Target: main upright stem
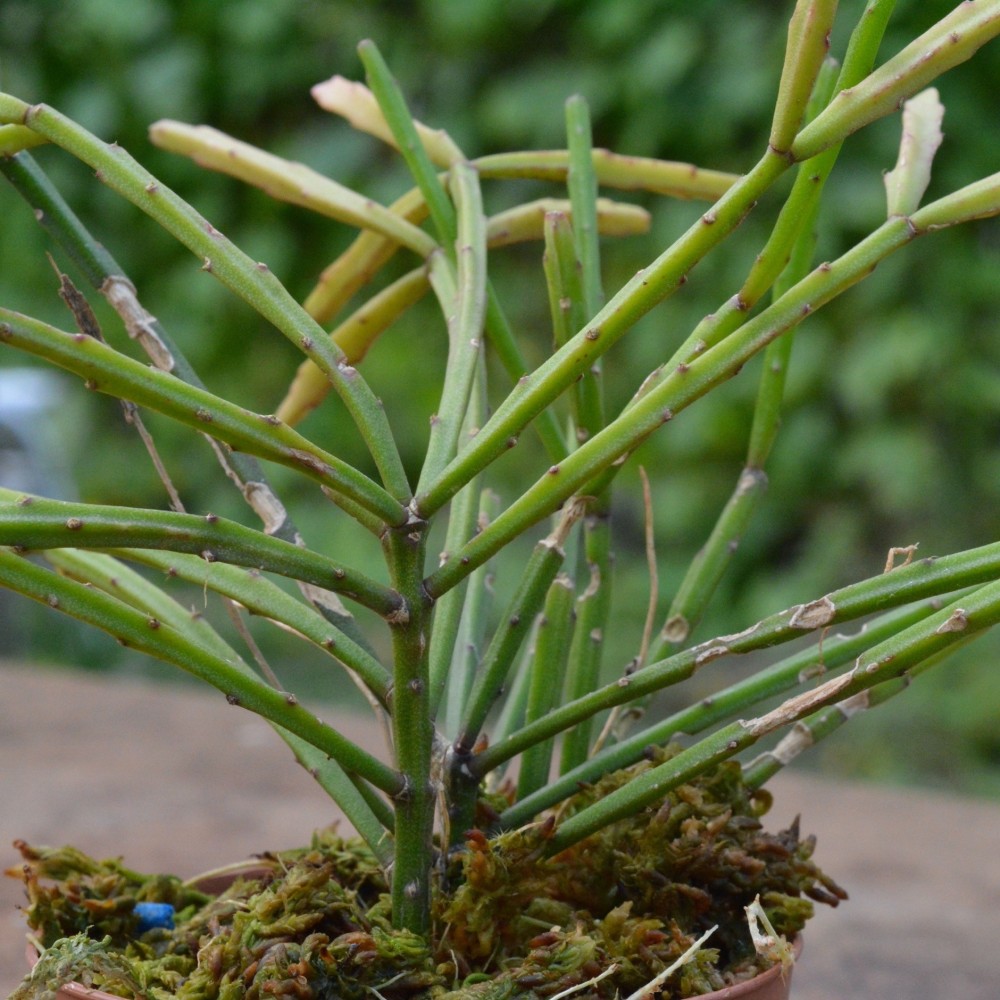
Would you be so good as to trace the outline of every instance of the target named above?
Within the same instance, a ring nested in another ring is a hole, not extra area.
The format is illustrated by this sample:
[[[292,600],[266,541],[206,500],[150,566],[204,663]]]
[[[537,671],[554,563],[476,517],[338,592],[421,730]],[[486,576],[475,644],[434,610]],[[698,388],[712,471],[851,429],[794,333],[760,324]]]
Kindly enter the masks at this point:
[[[427,523],[418,521],[386,533],[384,544],[393,584],[405,601],[404,611],[389,623],[392,629],[394,668],[390,703],[396,761],[406,785],[395,801],[395,862],[391,873],[393,926],[425,935],[430,927],[430,875],[432,862],[435,792],[430,774],[434,735],[429,677],[429,633],[431,604],[423,585]]]

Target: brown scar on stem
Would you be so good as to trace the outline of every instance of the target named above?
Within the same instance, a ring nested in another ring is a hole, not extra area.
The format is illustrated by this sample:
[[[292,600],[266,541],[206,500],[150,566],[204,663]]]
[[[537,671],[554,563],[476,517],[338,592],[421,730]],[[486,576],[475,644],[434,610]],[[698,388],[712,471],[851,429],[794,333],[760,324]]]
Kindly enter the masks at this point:
[[[775,709],[758,718],[740,722],[753,737],[759,737],[798,720],[833,700],[837,700],[836,695],[855,680],[850,672],[831,680],[810,691],[790,698]]]
[[[968,627],[969,623],[966,610],[958,607],[951,614],[948,619],[935,629],[935,634],[943,634],[963,631]]]
[[[730,647],[722,643],[714,643],[695,655],[695,666],[699,667],[713,660],[727,655],[731,653]]]
[[[789,621],[789,627],[810,630],[823,627],[831,622],[836,612],[836,607],[827,595],[810,603],[797,606]]]

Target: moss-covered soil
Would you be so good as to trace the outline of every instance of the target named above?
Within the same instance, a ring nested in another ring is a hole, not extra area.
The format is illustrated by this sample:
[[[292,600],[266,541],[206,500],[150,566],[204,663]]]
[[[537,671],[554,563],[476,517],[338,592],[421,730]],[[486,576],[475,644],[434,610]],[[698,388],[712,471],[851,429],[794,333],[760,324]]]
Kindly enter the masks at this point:
[[[671,752],[651,750],[650,759],[583,790],[543,823],[493,836],[469,830],[464,849],[440,860],[431,941],[392,927],[386,879],[365,845],[325,830],[304,849],[260,856],[261,878],[239,879],[215,898],[172,876],[147,876],[130,871],[117,860],[96,861],[72,848],[47,849],[18,844],[25,863],[9,873],[25,878],[28,922],[45,951],[31,980],[13,994],[14,1000],[51,998],[61,982],[80,980],[122,997],[143,996],[153,1000],[261,1000],[265,998],[423,1000],[546,998],[593,979],[613,964],[616,971],[574,994],[581,999],[629,996],[679,957],[708,927],[720,925],[705,947],[663,986],[663,998],[692,997],[753,976],[767,963],[755,954],[744,910],[758,894],[776,931],[790,938],[801,930],[816,900],[834,905],[846,894],[812,862],[813,839],[800,837],[797,826],[774,834],[764,831],[760,818],[769,803],[766,793],[749,791],[741,782],[739,764],[728,763],[672,791],[660,807],[623,821],[553,857],[545,846],[558,821]]]

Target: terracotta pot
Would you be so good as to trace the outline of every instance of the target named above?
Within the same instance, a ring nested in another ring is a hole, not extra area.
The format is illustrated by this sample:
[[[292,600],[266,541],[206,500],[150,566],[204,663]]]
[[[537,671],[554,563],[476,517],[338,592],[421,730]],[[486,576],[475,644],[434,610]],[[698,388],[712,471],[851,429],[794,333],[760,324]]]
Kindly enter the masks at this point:
[[[750,980],[704,995],[698,1000],[788,1000],[790,994],[793,966],[786,971],[778,964]],[[794,943],[796,960],[802,952],[802,940],[799,936]]]
[[[792,968],[783,974],[779,964],[752,979],[702,996],[699,1000],[788,1000],[791,986]],[[267,874],[271,869],[256,862],[242,862],[206,873],[192,880],[192,885],[205,892],[211,894],[222,892],[240,875],[255,877]],[[91,989],[77,983],[71,983],[61,988],[56,995],[56,1000],[122,1000],[99,989]],[[29,966],[33,968],[38,959],[38,953],[33,944],[29,942],[27,952]],[[797,959],[801,953],[802,947],[801,937],[795,940],[795,955]]]

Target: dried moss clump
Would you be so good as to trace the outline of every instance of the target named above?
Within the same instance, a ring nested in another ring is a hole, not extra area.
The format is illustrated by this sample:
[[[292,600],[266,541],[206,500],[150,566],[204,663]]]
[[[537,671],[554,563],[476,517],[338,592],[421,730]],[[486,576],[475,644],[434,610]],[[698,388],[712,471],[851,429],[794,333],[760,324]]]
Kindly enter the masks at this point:
[[[720,927],[707,946],[663,986],[663,998],[691,997],[755,975],[763,967],[752,946],[743,909],[758,893],[777,932],[794,937],[812,913],[812,899],[835,905],[846,894],[812,863],[813,838],[800,839],[797,826],[773,835],[759,823],[768,798],[743,786],[738,763],[726,763],[670,793],[659,809],[622,821],[553,857],[546,846],[558,820],[672,753],[657,749],[642,763],[585,789],[541,824],[492,836],[469,830],[465,849],[442,863],[434,904],[434,934],[431,942],[390,926],[388,887],[369,850],[359,841],[345,841],[328,831],[315,836],[309,848],[260,858],[263,878],[237,881],[219,897],[209,898],[171,877],[141,877],[113,861],[97,862],[72,849],[35,849],[22,844],[29,922],[46,949],[70,937],[42,959],[38,988],[25,987],[22,998],[42,998],[56,979],[81,978],[117,995],[132,997],[136,984],[150,1000],[257,1000],[268,997],[459,1000],[542,999],[590,980],[614,963],[616,973],[578,992],[580,998],[624,997],[650,981],[714,923]],[[140,931],[134,905],[140,901],[168,902],[176,909],[175,928]],[[88,942],[105,940],[117,957],[105,962]]]

